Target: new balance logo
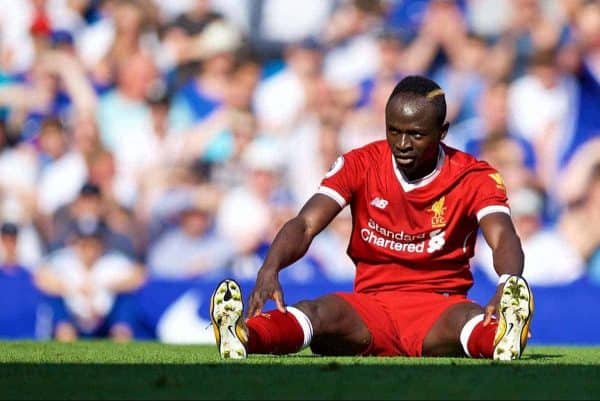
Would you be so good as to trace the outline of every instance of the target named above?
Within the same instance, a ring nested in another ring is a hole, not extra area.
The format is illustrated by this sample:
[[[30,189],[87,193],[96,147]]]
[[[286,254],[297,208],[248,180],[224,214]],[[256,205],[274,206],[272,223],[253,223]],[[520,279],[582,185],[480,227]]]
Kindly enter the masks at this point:
[[[380,209],[385,209],[389,202],[386,200],[379,197],[377,197],[372,200],[371,205],[372,205]]]

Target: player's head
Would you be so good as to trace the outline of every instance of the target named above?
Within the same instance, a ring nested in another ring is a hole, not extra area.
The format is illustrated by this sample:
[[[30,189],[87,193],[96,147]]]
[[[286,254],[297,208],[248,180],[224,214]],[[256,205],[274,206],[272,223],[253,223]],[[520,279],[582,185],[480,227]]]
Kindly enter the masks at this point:
[[[420,76],[407,76],[397,84],[387,102],[385,115],[386,123],[386,137],[399,168],[411,179],[416,179],[431,172],[437,161],[439,144],[446,134],[449,125],[446,121],[446,103],[444,93],[438,84],[428,78]]]

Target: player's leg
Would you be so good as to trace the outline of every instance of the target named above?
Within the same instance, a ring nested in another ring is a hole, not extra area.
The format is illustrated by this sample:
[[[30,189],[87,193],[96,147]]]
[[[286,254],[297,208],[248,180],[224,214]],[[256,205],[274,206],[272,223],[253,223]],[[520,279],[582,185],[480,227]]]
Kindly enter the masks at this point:
[[[270,311],[244,321],[241,291],[238,284],[231,280],[225,280],[216,289],[211,300],[211,317],[219,350],[223,358],[244,358],[250,353],[288,354],[297,352],[310,344],[314,352],[322,354],[350,355],[360,353],[367,348],[371,340],[370,333],[358,314],[347,302],[335,295],[327,295],[312,301],[303,301],[287,308],[287,314],[276,310]]]
[[[283,313],[278,310],[272,310],[247,320],[248,339],[246,347],[248,353],[271,354],[288,354],[295,353],[310,345],[313,352],[325,355],[356,355],[366,350],[369,345],[371,337],[369,331],[351,305],[341,298],[335,295],[326,295],[315,300],[306,300],[287,307],[287,313]]]
[[[446,356],[465,355],[477,358],[492,358],[502,360],[516,359],[520,357],[526,345],[529,328],[533,311],[533,301],[532,294],[525,280],[517,276],[511,276],[504,285],[497,317],[488,325],[483,327],[484,311],[482,307],[473,303],[460,303],[452,306],[446,310],[434,324],[424,340],[423,347],[423,354],[433,356]]]
[[[310,319],[313,329],[313,335],[310,344],[311,349],[314,353],[322,355],[358,355],[364,352],[369,346],[372,340],[372,335],[359,314],[347,301],[336,295],[326,295],[314,301],[302,301],[294,306],[299,309]]]
[[[450,306],[436,321],[426,336],[423,343],[423,355],[428,356],[461,356],[465,354],[463,347],[460,341],[461,333],[468,323],[483,316],[484,311],[482,307],[472,302],[467,301]],[[492,341],[495,330],[495,325],[491,337]]]

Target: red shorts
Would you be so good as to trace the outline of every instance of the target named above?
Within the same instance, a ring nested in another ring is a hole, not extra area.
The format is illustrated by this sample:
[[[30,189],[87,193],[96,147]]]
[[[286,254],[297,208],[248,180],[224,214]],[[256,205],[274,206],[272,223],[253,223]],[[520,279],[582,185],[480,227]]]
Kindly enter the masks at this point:
[[[465,302],[472,302],[463,294],[450,295],[428,292],[408,292],[389,291],[376,293],[334,293],[345,300],[356,310],[371,333],[372,341],[363,355],[388,356],[421,356],[424,339],[433,325],[445,310],[452,305]]]

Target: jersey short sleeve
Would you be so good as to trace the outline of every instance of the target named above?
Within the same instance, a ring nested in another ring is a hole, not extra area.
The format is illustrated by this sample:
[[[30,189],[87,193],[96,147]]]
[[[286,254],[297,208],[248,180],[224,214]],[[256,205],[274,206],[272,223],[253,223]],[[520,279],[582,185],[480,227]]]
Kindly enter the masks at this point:
[[[502,176],[493,167],[481,170],[474,174],[468,184],[472,185],[473,195],[471,199],[469,214],[476,217],[478,222],[485,216],[492,213],[499,212],[505,213],[510,215],[510,210],[506,190]]]
[[[346,206],[351,200],[354,193],[359,186],[365,173],[365,159],[358,150],[353,150],[343,155],[339,156],[331,166],[329,170],[325,175],[321,182],[318,192],[333,198],[342,207]]]

